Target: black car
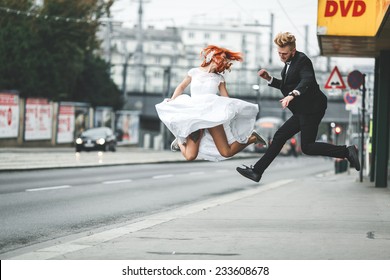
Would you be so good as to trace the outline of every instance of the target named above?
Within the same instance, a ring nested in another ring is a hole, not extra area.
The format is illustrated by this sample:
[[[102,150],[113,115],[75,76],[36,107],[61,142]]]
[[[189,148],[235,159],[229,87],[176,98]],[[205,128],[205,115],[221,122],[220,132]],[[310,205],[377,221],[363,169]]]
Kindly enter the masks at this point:
[[[107,127],[100,127],[98,128],[93,128],[86,130],[77,138],[75,142],[76,146],[76,152],[79,152],[83,150],[88,151],[93,150],[110,151],[115,152],[117,143],[116,137],[111,129]]]

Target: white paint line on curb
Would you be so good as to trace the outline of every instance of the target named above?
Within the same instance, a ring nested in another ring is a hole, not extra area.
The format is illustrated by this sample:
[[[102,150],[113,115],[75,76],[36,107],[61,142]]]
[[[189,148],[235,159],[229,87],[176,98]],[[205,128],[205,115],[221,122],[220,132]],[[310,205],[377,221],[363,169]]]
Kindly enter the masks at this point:
[[[203,211],[207,209],[255,195],[293,182],[295,180],[289,179],[281,180],[253,189],[246,190],[225,195],[215,198],[188,205],[175,209],[141,218],[133,223],[120,227],[108,230],[50,247],[40,249],[27,253],[16,256],[10,259],[29,260],[42,260],[54,258],[69,253],[89,248],[125,235],[145,229],[186,216]]]

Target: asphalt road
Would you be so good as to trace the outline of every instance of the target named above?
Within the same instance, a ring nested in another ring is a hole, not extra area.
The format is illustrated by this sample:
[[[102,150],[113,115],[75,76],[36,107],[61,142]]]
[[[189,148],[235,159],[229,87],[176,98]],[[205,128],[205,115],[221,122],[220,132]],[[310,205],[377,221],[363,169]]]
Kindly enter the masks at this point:
[[[0,254],[27,246],[99,228],[114,227],[119,224],[128,223],[137,218],[228,193],[254,188],[260,188],[264,184],[285,178],[294,178],[321,173],[332,170],[333,161],[317,157],[279,157],[269,169],[259,185],[242,177],[235,171],[235,167],[241,164],[253,164],[254,159],[246,159],[230,160],[217,163],[209,162],[191,162],[133,165],[44,170],[2,173],[0,179]]]

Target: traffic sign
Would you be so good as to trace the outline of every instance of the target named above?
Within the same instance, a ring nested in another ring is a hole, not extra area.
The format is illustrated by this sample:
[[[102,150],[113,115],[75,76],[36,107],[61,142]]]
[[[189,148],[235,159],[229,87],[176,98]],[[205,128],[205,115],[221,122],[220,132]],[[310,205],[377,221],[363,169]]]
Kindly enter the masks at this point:
[[[352,104],[356,103],[357,99],[357,95],[353,94],[352,94],[349,92],[348,92],[344,94],[344,100],[346,104]]]
[[[337,67],[338,66],[335,66],[330,75],[325,85],[325,89],[344,89],[346,88],[345,84]]]
[[[356,70],[348,74],[347,80],[348,84],[351,89],[356,89],[360,88],[363,83],[363,79],[364,79],[363,75],[360,71]]]

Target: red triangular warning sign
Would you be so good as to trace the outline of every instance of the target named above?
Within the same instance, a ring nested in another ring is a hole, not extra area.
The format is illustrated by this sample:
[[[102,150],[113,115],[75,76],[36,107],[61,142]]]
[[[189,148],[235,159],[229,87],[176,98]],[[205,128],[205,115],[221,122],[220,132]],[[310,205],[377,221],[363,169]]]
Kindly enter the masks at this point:
[[[326,83],[324,88],[327,89],[344,89],[346,88],[345,84],[337,67],[338,66],[335,66],[330,75]]]

